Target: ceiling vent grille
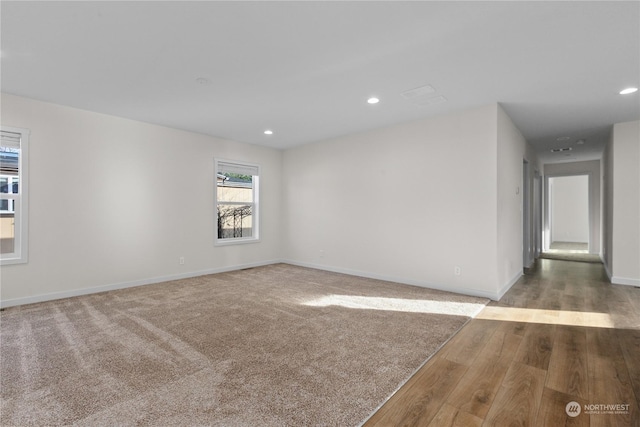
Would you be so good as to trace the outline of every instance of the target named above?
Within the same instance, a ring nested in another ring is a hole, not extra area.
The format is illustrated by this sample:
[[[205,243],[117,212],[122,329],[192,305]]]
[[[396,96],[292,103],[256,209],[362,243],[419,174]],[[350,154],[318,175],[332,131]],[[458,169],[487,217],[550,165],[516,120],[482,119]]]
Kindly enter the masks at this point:
[[[412,101],[417,98],[423,97],[430,94],[435,92],[435,89],[430,85],[426,85],[424,86],[405,91],[400,94],[406,99]]]
[[[426,85],[420,87],[405,91],[401,93],[402,97],[416,105],[421,106],[427,106],[439,104],[448,101],[444,96],[433,96],[434,92],[436,91],[435,88],[430,85]]]
[[[424,106],[434,105],[446,102],[448,100],[443,96],[436,96],[438,97],[426,98],[422,98],[414,100],[415,105]]]

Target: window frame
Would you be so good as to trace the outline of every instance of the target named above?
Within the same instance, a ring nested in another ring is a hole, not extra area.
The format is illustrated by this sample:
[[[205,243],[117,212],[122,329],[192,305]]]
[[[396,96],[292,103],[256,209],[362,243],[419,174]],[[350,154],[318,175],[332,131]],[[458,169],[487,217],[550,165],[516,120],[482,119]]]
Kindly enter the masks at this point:
[[[240,244],[255,243],[260,242],[260,207],[259,203],[260,175],[261,174],[260,165],[243,161],[215,158],[214,165],[214,246],[224,246]],[[252,236],[246,237],[222,238],[218,237],[218,204],[246,204],[246,203],[218,200],[218,191],[217,178],[225,164],[236,165],[257,170],[257,174],[252,174],[252,214]]]
[[[18,184],[19,188],[18,193],[0,193],[0,199],[13,200],[14,226],[14,252],[5,254],[0,253],[0,265],[23,264],[28,262],[28,204],[29,184],[28,180],[29,150],[29,142],[30,130],[28,129],[5,126],[0,126],[2,133],[11,133],[20,135],[20,154],[18,158]]]

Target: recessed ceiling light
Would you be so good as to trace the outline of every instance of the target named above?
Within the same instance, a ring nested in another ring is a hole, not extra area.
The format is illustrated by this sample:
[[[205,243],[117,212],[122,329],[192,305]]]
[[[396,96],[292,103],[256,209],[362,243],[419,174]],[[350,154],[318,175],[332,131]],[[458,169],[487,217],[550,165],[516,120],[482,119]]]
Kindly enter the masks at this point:
[[[630,88],[626,88],[619,92],[622,96],[623,95],[634,93],[638,91],[638,88],[632,87],[628,87]]]
[[[375,97],[372,97],[367,100],[367,103],[371,104],[375,104],[379,103],[380,100],[379,99]]]
[[[265,130],[264,133],[266,135],[272,135],[273,133],[273,131],[271,130]]]

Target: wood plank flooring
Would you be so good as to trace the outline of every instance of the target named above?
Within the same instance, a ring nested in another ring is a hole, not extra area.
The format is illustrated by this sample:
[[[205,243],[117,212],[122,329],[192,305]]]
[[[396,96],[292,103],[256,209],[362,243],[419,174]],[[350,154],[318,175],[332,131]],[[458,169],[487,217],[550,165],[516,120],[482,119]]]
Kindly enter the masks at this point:
[[[365,423],[364,427],[397,426],[640,426],[640,289],[630,286],[610,285],[601,264],[540,259],[500,301],[490,303],[482,314],[471,321],[437,353]],[[628,405],[628,411],[609,412],[589,405]],[[573,418],[564,410],[569,402],[580,403],[581,413]]]

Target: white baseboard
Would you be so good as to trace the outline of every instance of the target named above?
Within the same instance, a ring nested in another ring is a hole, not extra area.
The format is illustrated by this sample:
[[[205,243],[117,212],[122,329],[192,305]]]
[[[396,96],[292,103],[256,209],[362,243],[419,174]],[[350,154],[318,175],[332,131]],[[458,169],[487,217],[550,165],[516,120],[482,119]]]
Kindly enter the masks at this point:
[[[521,270],[520,272],[516,273],[512,278],[499,289],[496,299],[492,298],[493,299],[497,301],[501,299],[516,282],[521,278],[523,274]]]
[[[475,289],[460,287],[451,287],[425,281],[420,281],[394,276],[383,275],[356,270],[288,260],[272,260],[260,262],[236,265],[163,276],[86,288],[72,290],[4,300],[0,300],[0,307],[3,308],[49,301],[79,296],[164,282],[200,276],[244,269],[280,263],[286,263],[303,267],[311,268],[344,274],[400,283],[415,286],[439,290],[495,300],[499,300],[521,277],[521,273],[517,274],[498,291],[494,293]],[[634,283],[631,279],[620,279],[622,284],[637,285],[637,279]]]
[[[613,276],[608,265],[605,261],[601,255],[601,259],[606,273],[609,280],[612,284],[640,287],[640,279],[630,278],[626,278],[617,276]]]
[[[628,278],[614,276],[610,279],[612,284],[614,284],[632,286],[640,287],[640,279]]]
[[[374,273],[337,267],[328,266],[291,260],[282,260],[283,263],[304,267],[344,274],[398,283],[456,293],[465,295],[498,300],[498,294],[480,290],[468,288],[446,286],[424,281],[419,281],[402,277],[382,275]]]
[[[261,262],[236,265],[176,274],[118,283],[99,286],[95,287],[78,289],[66,291],[49,293],[26,297],[4,300],[0,300],[0,308],[4,308],[9,307],[42,302],[73,297],[91,294],[152,284],[206,275],[238,270],[274,264],[283,262],[279,260],[273,260]]]

